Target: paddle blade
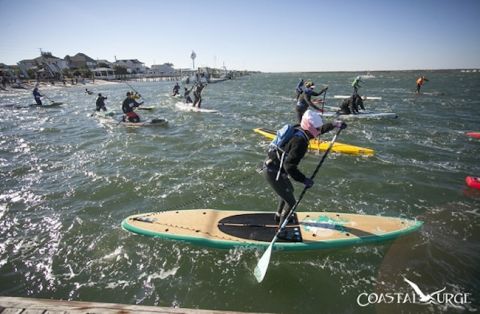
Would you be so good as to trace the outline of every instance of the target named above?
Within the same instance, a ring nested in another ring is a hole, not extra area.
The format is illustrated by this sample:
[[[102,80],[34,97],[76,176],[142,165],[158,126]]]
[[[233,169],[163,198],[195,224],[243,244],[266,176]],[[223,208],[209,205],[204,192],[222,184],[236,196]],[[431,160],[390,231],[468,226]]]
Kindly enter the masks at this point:
[[[263,255],[258,262],[254,270],[254,275],[258,283],[262,282],[266,274],[269,265],[273,244],[273,240],[272,242],[264,253]]]

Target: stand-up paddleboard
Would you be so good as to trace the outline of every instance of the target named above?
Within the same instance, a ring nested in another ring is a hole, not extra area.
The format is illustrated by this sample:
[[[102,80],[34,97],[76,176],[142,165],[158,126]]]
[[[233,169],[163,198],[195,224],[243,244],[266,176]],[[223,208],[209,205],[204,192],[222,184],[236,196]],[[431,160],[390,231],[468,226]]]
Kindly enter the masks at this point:
[[[94,116],[105,119],[111,119],[115,118],[118,114],[113,111],[108,111],[108,110],[106,111],[95,111],[90,115],[93,116]]]
[[[480,139],[480,132],[467,132],[466,135],[470,137]]]
[[[140,106],[135,109],[140,110],[153,110],[156,108],[152,106]]]
[[[361,96],[362,100],[382,100],[382,97],[372,96]],[[345,95],[334,95],[333,98],[338,99],[346,99],[351,97],[352,95],[349,96]]]
[[[176,107],[182,111],[195,112],[213,113],[217,113],[218,111],[219,110],[201,108],[193,107],[192,104],[188,104],[183,102],[177,102],[175,105]]]
[[[42,107],[44,108],[57,107],[63,105],[63,102],[52,102],[50,103],[46,103],[42,105],[39,105],[35,103],[36,104],[30,104],[31,107],[40,107],[38,108]]]
[[[134,122],[119,122],[119,124],[120,124],[127,127],[148,127],[167,126],[168,124],[168,120],[160,118],[156,118],[158,119],[151,119],[150,121]]]
[[[417,92],[417,95],[421,95],[434,96],[443,96],[446,94],[443,92],[421,92],[418,94]]]
[[[480,189],[480,177],[467,176],[465,180],[466,180],[467,187],[468,186],[472,188],[479,189]]]
[[[183,241],[198,245],[226,249],[237,247],[268,247],[278,228],[278,224],[274,219],[274,213],[247,211],[224,211],[208,209],[193,209],[132,215],[123,220],[121,224],[123,229],[141,235]],[[298,212],[292,221],[287,224],[284,235],[274,245],[274,249],[281,249],[294,251],[328,249],[391,240],[417,230],[423,225],[421,221],[373,215],[366,215],[324,212]]]
[[[374,154],[374,150],[367,148],[346,144],[335,142],[332,147],[332,152],[356,155],[373,156]],[[309,143],[309,150],[315,150],[326,151],[331,143],[327,141],[321,141],[316,139],[312,139]],[[269,139],[273,140],[276,135],[276,131],[264,128],[257,128],[253,131],[264,136]]]
[[[336,112],[325,112],[321,115],[324,117],[332,117],[345,120],[356,119],[395,119],[399,117],[396,113],[388,112],[377,112],[365,110],[365,111],[361,110],[358,114],[343,114]]]

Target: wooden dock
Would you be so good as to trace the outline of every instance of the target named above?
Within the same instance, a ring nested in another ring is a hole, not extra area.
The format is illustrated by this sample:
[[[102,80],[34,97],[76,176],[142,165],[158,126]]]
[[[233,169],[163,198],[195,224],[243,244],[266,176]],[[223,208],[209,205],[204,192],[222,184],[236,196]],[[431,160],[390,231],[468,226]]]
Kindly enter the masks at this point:
[[[175,308],[135,305],[131,305],[112,303],[85,302],[81,301],[65,301],[45,299],[28,298],[18,297],[0,297],[0,314],[90,314],[130,314],[182,314],[205,314],[209,313],[214,314],[239,314],[244,312],[221,311]]]

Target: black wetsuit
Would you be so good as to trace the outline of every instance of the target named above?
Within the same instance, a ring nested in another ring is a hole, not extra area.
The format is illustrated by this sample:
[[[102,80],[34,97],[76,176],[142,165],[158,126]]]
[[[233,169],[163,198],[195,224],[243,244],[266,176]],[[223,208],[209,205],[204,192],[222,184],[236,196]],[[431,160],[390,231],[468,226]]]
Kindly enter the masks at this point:
[[[196,88],[193,94],[194,94],[194,99],[193,106],[200,108],[202,100],[201,95],[202,92],[205,86],[201,83],[199,83]]]
[[[177,84],[176,84],[173,89],[173,93],[172,96],[177,96],[175,95],[179,94],[179,92],[180,86]]]
[[[40,97],[44,96],[43,95],[42,96],[36,87],[33,91],[33,95],[37,105],[40,106],[42,106],[43,105]]]
[[[340,108],[340,112],[343,114],[358,114],[359,112],[359,107],[363,110],[365,110],[363,103],[363,101],[359,95],[354,95],[349,98],[344,100]]]
[[[192,100],[190,96],[189,95],[193,88],[193,85],[192,88],[189,90],[186,88],[185,87],[184,94],[185,101],[188,105],[188,103],[192,103]]]
[[[96,101],[96,111],[101,111],[99,110],[107,111],[104,101],[105,99],[106,101],[107,97],[101,96],[99,96]]]
[[[308,132],[302,130],[296,133],[282,149],[285,151],[286,156],[281,169],[280,169],[280,161],[276,151],[270,151],[264,165],[263,172],[267,181],[278,196],[279,203],[277,209],[277,214],[283,218],[285,218],[296,203],[293,186],[288,176],[292,177],[295,181],[304,183],[306,176],[298,169],[298,165],[304,156],[308,149],[309,141],[306,137],[311,138]],[[321,134],[331,131],[335,127],[330,123],[325,123],[321,129]],[[277,175],[279,170],[281,171],[277,181]]]

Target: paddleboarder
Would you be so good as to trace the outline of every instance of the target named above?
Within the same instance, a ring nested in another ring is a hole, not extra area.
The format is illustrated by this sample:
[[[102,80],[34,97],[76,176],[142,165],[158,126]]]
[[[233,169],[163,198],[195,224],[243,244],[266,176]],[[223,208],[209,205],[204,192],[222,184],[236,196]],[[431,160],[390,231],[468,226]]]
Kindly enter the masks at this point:
[[[103,94],[99,93],[96,102],[96,111],[101,111],[99,110],[107,111],[106,106],[104,102],[104,101],[108,98],[101,95]]]
[[[323,89],[318,93],[314,91],[315,86],[312,81],[306,81],[301,93],[298,98],[296,108],[298,124],[302,121],[302,117],[304,113],[308,110],[310,106],[319,111],[323,111],[313,103],[311,97],[314,96],[320,96],[328,90],[328,86]]]
[[[358,90],[361,86],[358,84],[363,81],[361,81],[361,77],[359,76],[357,76],[352,83],[352,86],[354,90],[354,95],[358,94]]]
[[[315,182],[306,176],[298,169],[298,165],[307,151],[310,140],[330,131],[337,127],[342,129],[346,128],[346,124],[341,121],[335,121],[332,123],[324,123],[320,115],[312,110],[307,110],[303,115],[300,126],[296,128],[294,135],[287,141],[281,149],[286,153],[283,162],[281,161],[277,150],[269,150],[267,159],[264,164],[263,171],[264,176],[269,184],[278,196],[279,201],[274,220],[278,221],[280,226],[285,218],[296,203],[292,182],[289,180],[289,176],[296,181],[304,184],[306,188],[311,188]],[[277,174],[280,170],[280,175]]]
[[[180,87],[178,83],[178,81],[173,88],[172,96],[175,96],[179,94]]]
[[[93,94],[93,91],[89,91],[86,87],[85,92],[86,94],[91,95]]]
[[[140,122],[140,117],[134,112],[134,108],[138,107],[143,104],[143,102],[139,103],[134,99],[134,94],[128,91],[126,95],[128,97],[123,101],[122,106],[122,110],[124,114],[122,121],[126,123],[126,117],[130,123],[131,122],[135,123]]]
[[[193,93],[194,97],[193,107],[195,107],[200,108],[202,100],[201,95],[202,92],[206,85],[202,84],[202,83],[200,80],[196,85],[196,87]]]
[[[188,104],[193,102],[190,96],[189,95],[192,90],[193,90],[194,86],[192,86],[189,90],[186,86],[184,89],[184,95],[185,103],[187,103]]]
[[[37,87],[36,85],[33,91],[33,96],[35,100],[37,105],[40,106],[42,106],[43,105],[41,99],[42,96],[43,98],[43,95],[41,95],[38,89],[38,85]]]
[[[421,87],[422,87],[426,80],[427,81],[429,80],[424,76],[420,76],[422,77],[417,78],[416,85],[416,94],[419,94],[420,92]]]
[[[295,93],[296,91],[296,100],[298,101],[299,98],[301,94],[303,89],[304,81],[305,80],[301,79],[300,80],[297,85],[296,88]]]
[[[340,113],[343,114],[358,114],[359,112],[359,108],[360,108],[365,111],[365,106],[364,108],[362,97],[357,94],[353,94],[350,98],[345,99],[342,103],[340,107]]]

